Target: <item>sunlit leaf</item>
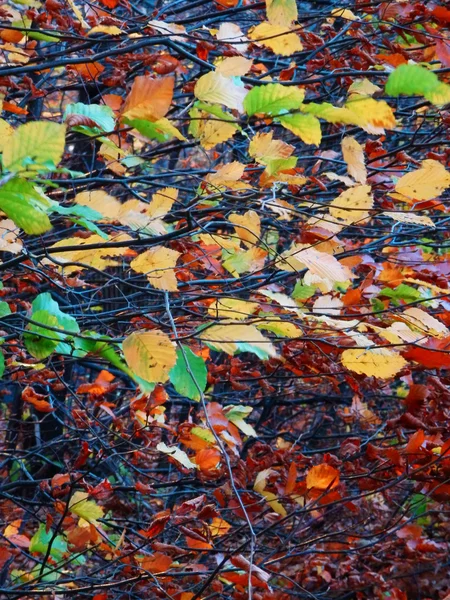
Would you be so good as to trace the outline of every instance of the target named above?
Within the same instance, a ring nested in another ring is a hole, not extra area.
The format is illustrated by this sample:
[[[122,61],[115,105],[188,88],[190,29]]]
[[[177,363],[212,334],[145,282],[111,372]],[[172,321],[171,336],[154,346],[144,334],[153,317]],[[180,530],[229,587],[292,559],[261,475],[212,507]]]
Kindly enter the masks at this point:
[[[252,29],[249,34],[249,38],[259,45],[265,46],[277,54],[284,56],[290,56],[298,52],[302,51],[303,47],[299,37],[288,27],[273,24],[269,22],[263,22]]]
[[[382,348],[364,349],[359,348],[345,350],[342,354],[341,359],[343,366],[356,373],[381,379],[388,379],[393,377],[403,369],[408,364],[402,356],[391,350]]]
[[[163,383],[168,380],[170,371],[177,361],[176,349],[174,344],[166,334],[159,330],[151,330],[153,331],[134,332],[125,339],[122,345],[125,359],[129,368],[138,376],[146,381],[157,383],[158,382]]]

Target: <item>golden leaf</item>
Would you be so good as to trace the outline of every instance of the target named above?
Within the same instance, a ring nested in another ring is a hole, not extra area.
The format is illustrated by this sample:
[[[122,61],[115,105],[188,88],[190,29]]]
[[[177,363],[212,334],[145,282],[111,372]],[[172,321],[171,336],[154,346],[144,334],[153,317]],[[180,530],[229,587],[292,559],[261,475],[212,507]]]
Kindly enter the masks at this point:
[[[130,267],[135,271],[141,273],[146,274],[148,280],[153,287],[166,291],[177,291],[177,281],[174,270],[177,260],[180,255],[178,251],[162,246],[155,246],[141,254],[131,262]]]
[[[277,25],[273,25],[267,21],[255,26],[249,35],[250,39],[254,41],[257,45],[261,45],[270,49],[276,54],[284,56],[290,56],[295,53],[301,51],[303,47],[298,36],[287,27]]]
[[[288,27],[292,24],[292,22],[297,20],[298,16],[297,5],[296,0],[266,0],[266,12],[268,21],[273,25]]]
[[[259,133],[254,136],[250,142],[248,151],[251,157],[261,164],[267,165],[269,161],[283,158],[287,158],[291,156],[295,149],[292,145],[286,143],[281,140],[273,140],[273,132],[268,133]]]
[[[120,211],[121,205],[120,201],[103,190],[96,190],[92,191],[87,191],[79,193],[75,196],[75,202],[80,205],[88,207],[98,212],[103,216],[105,220],[112,220],[110,221],[118,220],[118,216]]]
[[[129,368],[139,377],[147,381],[157,383],[163,383],[168,380],[170,371],[176,362],[177,358],[175,345],[166,334],[159,330],[151,330],[153,331],[134,332],[124,340],[122,346],[125,359]]]
[[[251,69],[253,62],[252,60],[245,58],[241,56],[234,56],[225,58],[220,62],[216,66],[216,73],[219,73],[225,77],[239,76],[243,76]]]
[[[306,477],[306,485],[307,489],[313,489],[323,490],[332,489],[338,486],[340,478],[339,471],[327,463],[323,463],[315,466],[308,470]]]
[[[236,234],[247,247],[250,247],[260,242],[261,228],[261,222],[259,214],[252,210],[241,215],[233,213],[229,216],[228,220],[235,225],[235,230]]]
[[[388,379],[393,377],[403,369],[408,363],[403,357],[390,349],[382,348],[371,348],[369,349],[348,349],[343,352],[341,357],[341,361],[344,367],[356,373],[368,376],[371,376],[382,379]]]
[[[276,350],[272,343],[253,325],[245,324],[226,324],[224,325],[214,325],[200,332],[199,339],[210,344],[217,350],[226,352],[228,354],[233,355],[238,349],[238,343],[242,343],[255,349],[260,351],[262,355],[273,357],[277,356]]]
[[[395,190],[402,195],[415,200],[431,200],[441,195],[450,185],[450,174],[441,163],[435,160],[429,159],[423,161],[420,168],[405,175],[398,180],[395,186]]]
[[[355,138],[351,136],[346,136],[341,143],[342,150],[344,159],[347,164],[347,168],[349,175],[353,177],[354,180],[362,184],[366,183],[367,177],[367,172],[365,164],[363,148]]]
[[[338,219],[347,224],[358,223],[365,220],[370,216],[367,210],[373,208],[373,198],[371,194],[371,187],[367,185],[359,185],[344,191],[335,199],[329,204],[329,211],[331,218]]]
[[[215,318],[223,319],[244,320],[251,316],[259,307],[258,303],[249,301],[231,298],[221,298],[214,301],[208,308],[208,314]]]
[[[173,203],[177,200],[178,196],[178,190],[175,188],[164,188],[159,191],[153,194],[151,201],[147,208],[146,213],[149,217],[154,218],[159,218],[163,217],[171,210]]]

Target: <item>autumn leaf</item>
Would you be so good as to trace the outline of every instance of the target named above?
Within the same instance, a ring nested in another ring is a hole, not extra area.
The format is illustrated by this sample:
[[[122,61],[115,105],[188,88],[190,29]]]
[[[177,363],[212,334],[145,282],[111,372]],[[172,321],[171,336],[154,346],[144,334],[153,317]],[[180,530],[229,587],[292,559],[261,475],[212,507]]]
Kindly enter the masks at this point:
[[[429,159],[423,161],[421,167],[401,177],[397,182],[395,186],[396,192],[414,200],[428,200],[440,196],[446,189],[450,187],[450,174],[441,163],[435,160]]]
[[[99,519],[103,517],[104,512],[102,508],[98,506],[95,502],[88,500],[89,494],[84,492],[76,491],[69,500],[69,509],[70,511],[89,523],[96,524]]]
[[[243,112],[243,102],[248,92],[243,85],[237,85],[231,78],[223,76],[219,71],[212,71],[199,78],[194,89],[194,94],[200,101],[219,104],[223,105],[231,109],[236,109]]]
[[[299,37],[288,27],[278,25],[267,22],[263,22],[252,29],[249,34],[249,38],[259,45],[265,46],[277,54],[284,56],[290,56],[298,52],[302,51],[303,47]]]
[[[312,489],[325,490],[332,489],[338,486],[340,478],[339,471],[330,465],[323,462],[322,464],[314,466],[310,469],[308,471],[306,475],[306,485],[307,489]]]
[[[122,117],[129,119],[147,119],[151,121],[156,121],[166,115],[172,102],[174,83],[174,77],[166,77],[157,79],[153,79],[147,76],[139,76],[133,79],[133,84],[124,104],[122,110]]]
[[[356,181],[362,184],[365,184],[367,179],[367,171],[365,166],[364,151],[362,147],[354,137],[350,136],[346,136],[341,143],[342,150],[344,159],[347,164],[347,169],[350,176]]]
[[[168,381],[170,369],[175,365],[177,359],[175,346],[168,336],[158,329],[153,331],[139,332],[134,332],[125,339],[122,345],[126,362],[130,369],[139,377],[147,381],[156,383]]]
[[[130,263],[131,268],[135,271],[141,273],[146,274],[148,280],[153,287],[166,291],[177,291],[177,281],[175,273],[175,265],[180,255],[177,251],[161,246],[156,246],[141,254]]]
[[[346,224],[360,223],[369,217],[369,209],[373,208],[373,198],[371,194],[371,187],[367,185],[360,185],[351,188],[343,192],[329,204],[329,212],[332,217]]]
[[[369,348],[367,349],[352,349],[344,350],[341,356],[341,360],[344,367],[356,373],[371,377],[372,376],[381,379],[388,379],[393,377],[403,369],[408,364],[402,356],[391,350],[382,348]]]

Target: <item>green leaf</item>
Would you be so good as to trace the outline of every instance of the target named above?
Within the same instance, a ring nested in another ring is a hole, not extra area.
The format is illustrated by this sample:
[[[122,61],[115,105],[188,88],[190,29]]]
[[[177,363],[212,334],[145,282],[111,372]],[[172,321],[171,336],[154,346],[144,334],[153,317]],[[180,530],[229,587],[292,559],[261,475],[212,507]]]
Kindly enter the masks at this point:
[[[50,293],[42,293],[35,298],[32,304],[32,317],[35,321],[35,313],[39,311],[45,311],[55,317],[57,321],[56,327],[75,334],[80,332],[79,326],[75,318],[63,312],[56,301],[52,298]],[[55,349],[56,353],[71,355],[73,350],[69,344],[62,342],[57,345]],[[65,335],[61,333],[60,335],[60,339],[64,339]]]
[[[43,359],[49,356],[55,349],[58,345],[61,338],[60,334],[47,328],[48,326],[57,328],[59,325],[57,318],[45,310],[39,310],[32,313],[32,319],[41,325],[29,324],[26,329],[31,333],[24,334],[24,343],[29,353],[34,357],[39,359]]]
[[[402,300],[408,303],[418,301],[421,297],[420,292],[414,288],[405,284],[401,284],[394,289],[388,288],[383,288],[378,295],[382,296],[387,297],[392,299],[394,303],[398,305],[400,300]]]
[[[297,300],[306,300],[313,296],[316,290],[316,286],[312,285],[306,285],[302,284],[301,280],[298,280],[295,285],[292,295],[293,298]]]
[[[86,521],[95,524],[97,520],[103,517],[104,513],[103,508],[99,506],[93,501],[87,500],[89,493],[78,491],[74,493],[69,502],[69,510]]]
[[[293,156],[287,158],[267,159],[267,165],[266,170],[268,174],[272,176],[277,174],[281,171],[284,171],[295,168],[297,161],[297,157]]]
[[[245,435],[253,437],[257,437],[257,434],[253,427],[243,420],[253,411],[252,407],[236,405],[232,405],[224,410],[225,415],[227,419],[239,428]]]
[[[94,104],[89,105],[81,103],[75,103],[67,106],[64,115],[64,121],[66,121],[69,115],[82,115],[95,122],[102,132],[112,132],[115,127],[115,118],[113,110],[110,107]]]
[[[385,88],[386,94],[396,97],[400,95],[406,95],[411,96],[420,95],[424,97],[432,103],[438,105],[443,105],[450,102],[450,85],[440,82],[436,74],[426,68],[419,65],[409,64],[403,64],[396,68],[389,76]]]
[[[198,387],[204,392],[207,382],[207,369],[204,360],[191,351],[188,347],[183,345],[183,352],[179,347],[177,350],[177,361],[175,365],[171,370],[169,374],[170,381],[173,385],[175,389],[179,394],[192,400],[199,401],[201,397]],[[197,384],[194,383],[193,376]]]
[[[4,356],[2,352],[0,352],[0,378],[3,377],[5,369],[5,360]]]
[[[322,138],[320,121],[313,114],[306,114],[296,113],[289,115],[281,116],[276,119],[281,125],[296,135],[306,144],[313,144],[317,146],[320,144]]]
[[[181,140],[185,139],[179,130],[166,118],[162,118],[155,122],[154,122],[143,119],[133,119],[135,120],[124,119],[124,123],[133,127],[134,128],[147,138],[156,140],[162,142],[175,138]]]
[[[36,121],[27,123],[18,127],[8,141],[3,153],[3,164],[6,169],[14,172],[23,171],[27,174],[34,174],[36,171],[47,170],[52,167],[56,167],[60,161],[64,152],[66,126],[48,121]]]
[[[49,545],[51,541],[50,556],[54,557],[57,560],[61,560],[63,556],[67,551],[67,541],[60,535],[54,536],[54,532],[50,529],[47,533],[45,525],[41,523],[39,528],[30,540],[30,544],[29,551],[39,553],[44,555],[47,554]]]
[[[247,95],[244,100],[244,109],[247,114],[251,116],[257,113],[262,113],[268,115],[279,115],[290,110],[299,109],[303,102],[304,96],[304,91],[292,86],[285,86],[275,83],[254,87]]]
[[[29,183],[25,180],[15,179],[0,187],[0,208],[14,223],[28,234],[35,235],[43,233],[52,228],[49,218],[45,211],[43,204],[38,201],[39,195]]]
[[[7,302],[1,301],[0,304],[0,318],[2,318],[6,316],[11,314],[11,311],[9,306]]]

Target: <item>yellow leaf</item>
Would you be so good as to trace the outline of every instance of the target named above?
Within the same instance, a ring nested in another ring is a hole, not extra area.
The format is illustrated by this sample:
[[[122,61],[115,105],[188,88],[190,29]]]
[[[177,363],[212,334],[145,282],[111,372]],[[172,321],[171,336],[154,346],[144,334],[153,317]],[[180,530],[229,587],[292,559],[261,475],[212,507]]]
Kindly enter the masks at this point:
[[[268,21],[273,25],[288,27],[292,24],[292,22],[297,20],[298,14],[296,0],[266,0],[266,12]]]
[[[176,362],[177,358],[175,345],[166,334],[159,330],[153,330],[151,331],[134,332],[126,338],[122,344],[124,356],[128,366],[137,376],[147,381],[157,383],[163,383],[168,380],[170,371]]]
[[[223,319],[244,320],[251,316],[258,308],[258,303],[242,300],[230,298],[221,298],[214,301],[208,308],[208,314],[215,318]]]
[[[367,185],[359,185],[344,191],[335,199],[329,204],[329,210],[331,218],[339,219],[347,224],[359,223],[369,217],[368,209],[373,208],[373,198],[371,194],[371,187]]]
[[[267,479],[270,474],[272,470],[267,468],[266,470],[259,472],[255,480],[254,487],[255,491],[263,496],[273,511],[282,516],[286,516],[287,514],[286,510],[278,500],[278,497],[273,493],[265,490]]]
[[[295,147],[280,140],[273,140],[273,132],[268,133],[259,133],[254,136],[250,142],[248,151],[251,157],[261,164],[267,165],[272,160],[287,158],[291,156],[295,149]]]
[[[95,33],[102,33],[113,36],[121,35],[123,32],[120,28],[116,26],[98,25],[90,29],[90,30],[87,34],[88,36]]]
[[[258,321],[256,325],[258,329],[269,331],[277,335],[277,336],[284,337],[292,339],[296,339],[302,336],[303,333],[299,327],[292,323],[282,320],[278,317],[271,317],[271,319],[266,319],[262,321]]]
[[[195,97],[202,101],[224,105],[231,109],[236,109],[243,112],[243,101],[248,92],[243,85],[238,85],[231,79],[222,75],[218,72],[211,71],[199,78],[195,86],[194,91]]]
[[[350,112],[353,117],[353,122],[369,133],[374,134],[383,134],[385,129],[393,129],[396,123],[394,114],[391,107],[384,101],[378,101],[369,97],[362,97],[358,93],[350,96],[344,107]]]
[[[177,291],[177,281],[174,270],[177,260],[180,255],[178,251],[160,246],[156,246],[139,255],[139,256],[132,261],[130,265],[133,270],[140,273],[146,274],[148,280],[153,287],[166,291]]]
[[[351,94],[355,93],[364,96],[371,96],[377,92],[381,92],[382,90],[380,87],[374,84],[367,78],[362,78],[364,79],[359,79],[354,81],[349,88],[348,91]]]
[[[199,140],[201,145],[204,149],[209,150],[218,144],[229,140],[238,130],[238,126],[230,114],[228,119],[221,119],[207,112],[194,108],[190,111],[191,125],[195,122],[195,128],[190,127],[190,132]]]
[[[236,234],[247,247],[250,247],[260,242],[261,228],[261,222],[259,214],[252,210],[241,215],[233,213],[229,216],[228,220],[236,226],[235,229]]]
[[[367,173],[364,156],[364,150],[357,140],[351,136],[346,136],[341,143],[342,150],[344,159],[347,164],[347,168],[349,175],[353,177],[354,180],[362,184],[366,183],[367,177]]]
[[[216,73],[219,73],[225,77],[239,76],[243,76],[251,69],[253,62],[252,60],[245,58],[241,56],[234,56],[225,58],[220,62],[216,66]]]
[[[407,365],[407,362],[402,356],[391,350],[383,348],[371,348],[369,349],[347,349],[342,353],[341,360],[344,367],[356,373],[381,379],[388,379],[395,376],[398,373]]]
[[[297,272],[307,268],[314,274],[334,282],[344,282],[354,277],[349,268],[341,265],[335,257],[305,245],[299,244],[293,244],[290,249],[282,254],[277,261],[276,265],[280,270],[287,271]]]
[[[81,491],[76,491],[72,496],[69,502],[69,510],[89,523],[95,524],[104,514],[103,508],[97,505],[94,501],[87,500],[89,494]]]
[[[264,46],[272,50],[275,54],[279,54],[283,56],[290,56],[295,53],[302,51],[303,47],[298,36],[287,27],[277,25],[273,25],[268,22],[264,22],[254,27],[249,36],[256,44]]]
[[[75,202],[80,205],[88,207],[98,212],[107,220],[112,220],[110,221],[118,220],[118,216],[120,211],[121,205],[120,201],[103,190],[95,190],[93,191],[87,191],[79,193],[75,196]]]
[[[178,190],[175,188],[164,188],[157,192],[152,195],[152,199],[145,213],[152,218],[159,218],[163,217],[171,210],[173,203],[177,200],[178,196]]]
[[[6,120],[0,118],[0,152],[3,152],[15,130]]]
[[[278,117],[277,120],[281,125],[295,134],[306,144],[313,144],[317,146],[320,144],[322,137],[320,122],[315,116],[308,114],[294,113],[296,114],[287,115]]]
[[[200,234],[198,237],[203,244],[207,246],[215,245],[219,248],[232,251],[233,252],[239,249],[240,245],[239,241],[233,239],[228,236],[223,236],[215,234]]]
[[[126,234],[121,234],[115,237],[110,237],[106,240],[95,233],[87,238],[83,239],[76,237],[62,239],[51,246],[52,249],[61,247],[72,246],[79,246],[79,250],[72,250],[68,252],[55,252],[43,261],[47,264],[52,264],[52,258],[55,258],[58,263],[62,263],[61,267],[65,275],[69,275],[75,272],[91,267],[95,269],[104,270],[109,266],[113,266],[118,265],[116,261],[110,259],[113,257],[123,256],[125,252],[130,249],[123,247],[108,247],[108,242],[113,242],[132,241],[132,238]],[[83,249],[84,245],[98,244],[104,247],[96,249]],[[65,267],[64,263],[81,263],[76,265],[69,264]]]
[[[441,195],[450,185],[450,174],[441,163],[435,160],[429,159],[423,161],[420,168],[405,175],[398,180],[395,186],[395,190],[402,195],[415,200],[431,200]]]
[[[358,18],[351,10],[342,8],[335,8],[330,13],[332,17],[337,17],[345,19],[351,21],[358,20]]]
[[[267,356],[276,357],[277,353],[275,348],[269,339],[265,338],[261,332],[253,325],[245,324],[227,324],[223,325],[214,325],[200,332],[199,339],[209,343],[217,350],[226,352],[228,354],[233,355],[238,349],[238,343],[243,343],[256,349],[261,351],[262,354]]]
[[[245,165],[235,161],[234,162],[228,163],[218,168],[216,172],[206,176],[205,181],[216,188],[227,187],[234,189],[251,189],[250,185],[239,180],[244,175]]]

